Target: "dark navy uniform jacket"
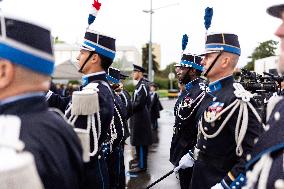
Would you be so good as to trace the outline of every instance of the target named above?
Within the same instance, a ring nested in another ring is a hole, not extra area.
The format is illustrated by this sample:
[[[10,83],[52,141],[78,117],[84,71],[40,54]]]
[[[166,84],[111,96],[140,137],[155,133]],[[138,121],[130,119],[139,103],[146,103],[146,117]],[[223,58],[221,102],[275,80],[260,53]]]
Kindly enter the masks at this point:
[[[83,188],[84,168],[82,156],[82,151],[79,139],[76,135],[71,126],[67,124],[61,116],[51,111],[48,111],[48,107],[44,95],[36,96],[33,95],[28,97],[19,99],[11,102],[0,105],[0,115],[17,115],[21,120],[21,125],[20,138],[25,144],[25,149],[33,154],[38,172],[43,183],[45,189],[79,189]]]
[[[223,187],[228,188],[234,186],[238,187],[244,184],[244,177],[245,171],[246,155],[251,152],[254,145],[254,141],[259,135],[262,129],[261,125],[250,109],[248,112],[248,127],[242,143],[243,153],[240,158],[236,154],[235,130],[239,109],[238,107],[223,129],[215,138],[207,138],[200,132],[198,136],[197,147],[199,149],[198,158],[194,165],[192,182],[191,184],[192,188],[202,188],[207,189],[221,182]],[[219,115],[219,113],[237,99],[234,93],[235,90],[233,86],[234,80],[232,76],[229,76],[213,83],[209,85],[210,92],[205,97],[198,109],[197,117],[200,117],[202,125],[199,125],[199,131],[201,126],[207,134],[212,134],[216,132],[223,122],[229,113],[231,109],[225,113],[217,120],[212,124],[205,121],[203,116],[207,116],[209,117],[215,114]],[[249,101],[254,105],[253,100]],[[238,186],[235,186],[237,182]]]
[[[125,128],[125,124],[126,114],[127,114],[126,109],[119,96],[115,94],[114,95],[114,103],[117,109],[118,110],[114,112],[114,122],[117,134],[117,138],[114,143],[114,145],[113,147],[115,148],[121,145],[121,144],[124,145],[124,141],[125,137],[124,138],[125,133],[124,126]]]
[[[155,92],[151,93],[150,91],[151,102],[150,107],[150,112],[151,122],[154,123],[159,117],[160,119],[160,111],[164,109],[163,108],[159,99],[159,95]]]
[[[131,144],[134,146],[143,145],[147,146],[152,144],[152,132],[151,127],[150,116],[149,112],[150,102],[149,89],[148,82],[143,79],[145,78],[142,78],[138,83],[136,87],[135,91],[133,95],[133,115],[130,119]]]
[[[197,121],[195,120],[195,116],[197,109],[193,110],[199,101],[193,102],[202,92],[199,84],[204,82],[200,78],[186,85],[186,91],[183,96],[179,97],[175,106],[175,120],[174,131],[171,144],[170,155],[170,160],[173,165],[178,166],[179,161],[182,157],[184,155],[191,149],[195,146],[196,142],[197,134]],[[180,105],[184,105],[186,103],[191,103],[190,107],[181,108]],[[189,117],[186,119],[180,119],[179,114],[182,118]]]
[[[119,94],[121,105],[122,108],[125,116],[124,117],[124,135],[125,141],[130,135],[130,133],[128,123],[129,118],[131,117],[133,113],[132,110],[132,103],[130,94],[125,90],[122,90],[120,94]]]
[[[132,104],[131,97],[129,93],[127,91],[123,89],[119,95],[121,99],[121,100],[126,108],[127,112],[126,117],[127,120],[132,116],[133,112],[132,107],[133,109]]]
[[[98,153],[94,156],[90,156],[90,162],[86,163],[85,167],[86,175],[86,184],[85,188],[95,188],[93,187],[102,188],[109,188],[109,180],[107,164],[105,160],[109,153],[109,150],[105,150],[105,146],[109,146],[104,144],[109,144],[110,140],[110,125],[114,115],[114,100],[111,88],[110,87],[106,78],[106,72],[101,72],[85,76],[83,85],[81,88],[92,82],[100,84],[96,87],[99,89],[98,96],[99,96],[99,100],[101,127],[101,133],[100,137],[98,141]],[[57,107],[63,110],[67,109],[71,102],[67,104],[68,98],[63,98],[56,94],[52,94],[48,101],[51,107]],[[81,114],[78,118],[74,124],[76,128],[87,129],[87,116]],[[92,132],[90,132],[90,150],[93,151],[94,147],[94,141]],[[95,113],[95,124],[97,128],[97,116]],[[69,117],[70,113],[65,116]]]
[[[108,141],[110,136],[109,137],[110,129],[110,124],[114,114],[114,103],[113,96],[109,87],[105,86],[107,85],[109,86],[105,73],[101,73],[99,74],[94,74],[87,77],[87,80],[85,85],[92,82],[99,83],[98,87],[99,91],[98,93],[99,99],[100,114],[101,124],[101,136],[99,140],[99,147],[100,147],[102,143]],[[64,112],[67,109],[71,102],[71,97],[67,97],[65,98],[55,94],[52,94],[48,101],[50,107],[54,107],[58,108]],[[78,128],[86,129],[87,125],[87,116],[81,116],[78,117],[77,121],[75,123],[75,127]],[[92,141],[93,137],[91,134],[91,150],[93,150],[93,143]],[[71,115],[67,115],[68,118]],[[97,122],[96,125],[98,125]]]
[[[284,180],[284,127],[283,129],[284,123],[284,109],[283,111],[284,104],[284,100],[281,100],[275,107],[271,115],[267,124],[269,130],[262,134],[259,138],[251,154],[247,155],[249,160],[246,166],[247,170],[252,170],[255,164],[265,155],[269,154],[273,161],[271,166],[268,172],[268,178],[263,178],[267,180],[267,184],[264,188],[275,189],[275,182],[280,179]],[[256,188],[259,181],[259,176],[258,174],[256,184],[254,188]]]

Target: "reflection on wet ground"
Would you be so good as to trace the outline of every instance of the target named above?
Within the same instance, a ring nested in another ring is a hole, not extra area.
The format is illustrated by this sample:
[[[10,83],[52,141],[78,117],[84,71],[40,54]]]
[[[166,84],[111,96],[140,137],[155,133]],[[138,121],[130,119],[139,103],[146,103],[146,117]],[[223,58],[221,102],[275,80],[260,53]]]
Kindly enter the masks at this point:
[[[175,100],[161,100],[164,109],[161,113],[161,117],[158,121],[159,127],[157,131],[153,131],[153,138],[154,144],[149,148],[148,163],[148,168],[147,172],[143,173],[135,174],[131,174],[126,173],[126,180],[128,189],[145,189],[149,185],[173,169],[173,165],[169,161],[169,157],[170,145],[172,134],[172,129],[174,122],[173,108],[174,106]],[[178,189],[179,187],[179,183],[177,178],[175,174],[172,174],[151,188],[156,189],[165,189],[163,188]],[[126,171],[130,170],[128,162],[133,158],[134,153],[134,149],[130,144],[129,146],[129,139],[127,142],[128,145],[125,146],[125,161]]]

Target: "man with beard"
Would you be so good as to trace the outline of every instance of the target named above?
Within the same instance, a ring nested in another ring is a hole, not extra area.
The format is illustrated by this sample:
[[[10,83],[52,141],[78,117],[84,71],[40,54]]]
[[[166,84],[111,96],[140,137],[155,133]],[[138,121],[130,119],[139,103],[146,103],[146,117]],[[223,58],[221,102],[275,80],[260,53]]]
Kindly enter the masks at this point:
[[[185,159],[181,159],[185,154],[189,155],[189,150],[191,150],[194,146],[196,144],[197,130],[195,118],[196,111],[205,94],[200,88],[200,87],[204,86],[203,80],[199,77],[203,69],[201,65],[202,58],[198,56],[190,54],[183,54],[181,61],[180,66],[177,73],[179,82],[185,84],[185,90],[184,95],[180,96],[175,106],[175,124],[173,128],[173,135],[171,144],[170,155],[170,162],[176,167],[174,171],[179,173],[179,177],[181,189],[188,189],[189,187],[192,174],[192,168],[186,166],[186,161],[183,160]]]

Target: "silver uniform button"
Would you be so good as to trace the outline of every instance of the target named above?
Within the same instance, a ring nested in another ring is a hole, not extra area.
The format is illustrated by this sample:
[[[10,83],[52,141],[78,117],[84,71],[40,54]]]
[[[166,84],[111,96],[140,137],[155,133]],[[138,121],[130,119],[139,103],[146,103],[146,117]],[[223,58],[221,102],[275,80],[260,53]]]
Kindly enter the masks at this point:
[[[203,128],[205,129],[203,130],[208,131],[208,128],[206,127]]]
[[[98,159],[101,159],[101,155],[100,156],[99,154]]]
[[[274,118],[277,122],[278,120],[279,122],[280,117],[280,113],[277,111],[276,113],[275,111]]]
[[[205,145],[201,146],[204,148],[202,149],[206,149],[206,146]]]
[[[254,140],[254,144],[256,144],[258,142],[258,138],[255,138]]]
[[[204,136],[204,140],[207,140],[207,137]]]
[[[284,187],[284,180],[280,179],[276,180],[276,182],[274,184],[275,188],[278,189],[283,189]]]
[[[251,158],[251,155],[249,153],[246,157],[246,159],[248,162]]]

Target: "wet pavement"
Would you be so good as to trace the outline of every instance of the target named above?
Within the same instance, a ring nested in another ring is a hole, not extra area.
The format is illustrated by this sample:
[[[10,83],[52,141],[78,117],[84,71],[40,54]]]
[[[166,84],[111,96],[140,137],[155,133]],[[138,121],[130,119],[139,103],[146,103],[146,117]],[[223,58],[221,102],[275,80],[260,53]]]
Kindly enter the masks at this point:
[[[174,122],[173,108],[176,100],[161,100],[162,106],[163,104],[164,109],[161,113],[161,117],[158,121],[159,127],[155,133],[153,130],[153,136],[154,144],[149,148],[148,163],[148,170],[144,173],[134,174],[129,175],[127,172],[126,175],[127,189],[144,189],[150,184],[173,169],[173,165],[169,161],[170,144],[172,135],[172,129]],[[179,182],[174,173],[169,176],[151,188],[156,189],[165,189],[163,188],[178,189],[179,187]],[[129,144],[125,146],[125,161],[126,171],[129,171],[128,166],[129,166],[128,162],[133,158],[134,152],[134,148],[130,145],[128,139],[127,144]]]

